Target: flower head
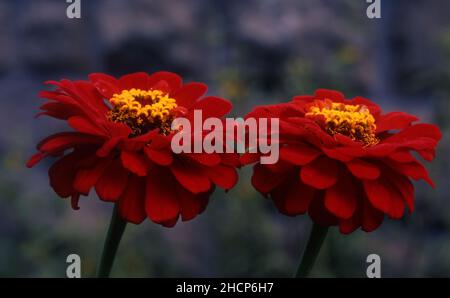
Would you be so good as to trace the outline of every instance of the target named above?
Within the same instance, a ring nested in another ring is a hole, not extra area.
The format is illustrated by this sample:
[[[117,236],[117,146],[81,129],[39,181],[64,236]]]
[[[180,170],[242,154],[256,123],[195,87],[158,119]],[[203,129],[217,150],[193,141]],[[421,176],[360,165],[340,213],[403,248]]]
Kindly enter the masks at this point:
[[[162,134],[169,134],[172,121],[176,115],[174,112],[177,107],[176,99],[170,98],[168,94],[160,90],[144,90],[131,88],[130,90],[124,90],[119,94],[114,94],[110,101],[113,106],[113,110],[109,111],[108,116],[111,121],[125,123],[131,128],[134,135],[139,135],[154,129],[159,129]]]
[[[117,79],[111,76],[99,73],[91,74],[88,81],[72,81],[66,80],[47,82],[58,87],[53,91],[42,91],[39,96],[50,100],[41,106],[42,114],[66,121],[73,130],[57,133],[46,138],[37,145],[38,152],[29,161],[27,165],[31,167],[46,157],[56,157],[56,161],[49,170],[50,184],[58,195],[64,198],[71,197],[73,208],[78,209],[78,201],[81,195],[88,195],[93,187],[100,199],[118,204],[120,215],[126,220],[133,223],[140,223],[147,217],[157,223],[167,226],[174,226],[180,216],[184,220],[189,220],[195,217],[205,209],[211,194],[216,186],[226,189],[232,188],[237,180],[236,167],[240,165],[236,154],[202,153],[186,153],[174,154],[171,148],[171,140],[176,132],[171,130],[172,121],[179,115],[192,120],[193,110],[200,110],[209,117],[223,118],[231,109],[231,104],[226,100],[216,97],[203,97],[207,89],[206,85],[199,83],[183,84],[182,80],[177,74],[166,72],[158,72],[153,74],[139,73],[130,74]]]
[[[341,134],[349,137],[353,140],[361,142],[368,146],[374,145],[379,141],[375,134],[376,128],[375,119],[368,109],[365,105],[354,105],[337,102],[333,102],[328,99],[323,100],[319,100],[310,105],[306,114],[305,117],[312,119],[314,119],[323,125],[323,127],[330,135]]]
[[[395,220],[404,216],[405,204],[412,213],[414,206],[414,189],[411,179],[418,180],[422,179],[434,186],[426,170],[412,153],[417,152],[424,160],[431,161],[435,158],[435,148],[441,137],[440,128],[430,124],[414,124],[419,119],[403,112],[382,113],[380,107],[369,100],[361,97],[346,100],[343,94],[329,90],[317,90],[314,96],[296,96],[290,103],[258,107],[246,117],[280,118],[280,159],[276,164],[268,165],[257,163],[254,167],[252,184],[262,194],[271,198],[280,212],[290,216],[294,216],[308,212],[313,221],[324,226],[338,225],[342,233],[350,233],[359,227],[368,232],[377,229],[386,215]],[[242,163],[249,164],[258,160],[257,155],[248,153],[241,157]]]

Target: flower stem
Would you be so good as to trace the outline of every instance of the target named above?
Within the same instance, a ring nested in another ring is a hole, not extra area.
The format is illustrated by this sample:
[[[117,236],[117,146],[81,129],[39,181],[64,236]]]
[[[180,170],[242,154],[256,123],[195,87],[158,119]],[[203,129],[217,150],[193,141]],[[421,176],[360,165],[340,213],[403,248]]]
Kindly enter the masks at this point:
[[[295,278],[304,278],[308,276],[310,272],[313,267],[319,253],[322,245],[327,234],[329,227],[323,227],[314,223],[311,231],[309,239],[303,254],[302,259],[296,273]]]
[[[109,277],[111,269],[113,265],[116,253],[122,236],[126,226],[126,222],[121,218],[119,214],[117,205],[115,205],[111,219],[108,231],[104,245],[100,263],[97,274],[97,278],[105,278]]]

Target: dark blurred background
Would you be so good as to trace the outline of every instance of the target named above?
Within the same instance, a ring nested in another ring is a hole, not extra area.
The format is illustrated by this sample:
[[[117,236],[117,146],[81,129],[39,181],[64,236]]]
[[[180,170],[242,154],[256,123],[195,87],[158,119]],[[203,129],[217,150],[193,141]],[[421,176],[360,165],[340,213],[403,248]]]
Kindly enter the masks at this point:
[[[0,0],[0,277],[65,277],[66,256],[73,253],[81,255],[83,277],[93,276],[113,206],[99,201],[94,194],[80,201],[81,210],[73,212],[68,201],[57,198],[48,185],[47,171],[50,161],[28,171],[24,165],[39,139],[65,127],[63,123],[49,119],[33,119],[42,100],[37,97],[38,91],[46,88],[42,82],[51,79],[85,79],[90,72],[105,72],[116,75],[137,71],[168,70],[178,72],[186,79],[207,82],[211,93],[230,99],[234,105],[233,116],[244,115],[255,105],[286,101],[296,94],[308,94],[321,87],[341,90],[349,97],[360,95],[373,99],[387,111],[400,110],[419,115],[423,121],[438,123],[444,132],[437,159],[429,169],[438,186],[434,191],[421,183],[416,183],[416,212],[401,221],[386,221],[377,231],[369,234],[359,231],[345,237],[332,228],[312,276],[337,277],[365,277],[367,255],[374,253],[381,255],[383,277],[450,277],[449,151],[450,73],[450,0],[382,0],[382,19],[367,19],[365,0],[127,0],[82,0],[82,19],[67,19],[65,0]],[[217,190],[206,212],[190,222],[178,224],[174,229],[166,229],[147,221],[138,226],[128,225],[112,276],[135,277],[289,277],[295,269],[311,224],[307,216],[289,218],[280,214],[250,186],[250,168],[240,171],[241,178],[238,186],[227,194]]]

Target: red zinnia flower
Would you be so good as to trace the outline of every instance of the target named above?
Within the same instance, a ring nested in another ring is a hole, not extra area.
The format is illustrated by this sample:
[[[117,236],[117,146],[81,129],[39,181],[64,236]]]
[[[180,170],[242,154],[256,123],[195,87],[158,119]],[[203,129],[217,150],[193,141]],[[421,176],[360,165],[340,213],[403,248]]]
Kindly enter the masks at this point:
[[[204,116],[221,118],[231,110],[231,104],[226,100],[216,97],[202,97],[208,89],[206,85],[199,83],[182,84],[182,79],[176,74],[167,72],[158,72],[151,75],[144,73],[136,73],[124,76],[118,79],[105,74],[96,73],[89,76],[89,81],[75,81],[63,80],[59,82],[52,81],[47,83],[58,86],[55,91],[42,91],[39,96],[51,100],[42,106],[42,114],[66,121],[75,131],[62,132],[50,136],[39,143],[37,147],[39,152],[31,158],[27,165],[31,167],[47,156],[59,158],[49,169],[50,184],[58,195],[64,198],[71,197],[73,208],[77,209],[80,195],[88,195],[90,189],[94,187],[100,199],[117,203],[120,215],[127,221],[138,224],[147,217],[157,223],[167,226],[175,225],[180,215],[183,221],[192,219],[204,210],[216,185],[227,190],[233,187],[237,180],[236,168],[239,164],[238,156],[231,154],[204,153],[186,154],[173,154],[170,144],[175,132],[171,131],[171,123],[178,115],[190,119],[194,110],[202,110]]]
[[[297,96],[290,103],[258,107],[246,117],[280,118],[280,159],[276,164],[266,165],[259,163],[255,164],[252,179],[253,186],[264,195],[269,195],[280,212],[290,216],[294,216],[308,212],[313,221],[323,226],[339,225],[340,231],[345,234],[350,233],[359,227],[368,232],[375,230],[382,223],[385,214],[394,219],[399,219],[404,215],[405,204],[412,213],[414,205],[414,189],[410,179],[418,180],[423,179],[433,187],[433,182],[429,177],[427,171],[411,152],[415,151],[428,162],[435,158],[435,148],[441,137],[440,128],[430,124],[412,124],[419,119],[403,112],[383,114],[378,106],[367,99],[360,97],[348,100],[339,92],[327,90],[318,90],[314,96]],[[243,155],[241,161],[247,164],[257,161],[259,156],[248,153]]]

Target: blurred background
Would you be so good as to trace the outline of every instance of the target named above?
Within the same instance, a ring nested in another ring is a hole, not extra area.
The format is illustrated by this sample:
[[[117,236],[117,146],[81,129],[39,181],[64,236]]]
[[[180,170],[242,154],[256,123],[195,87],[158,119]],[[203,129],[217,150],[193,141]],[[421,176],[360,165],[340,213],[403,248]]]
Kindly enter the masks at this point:
[[[36,96],[47,79],[85,79],[90,72],[104,72],[119,76],[130,72],[166,70],[178,72],[188,81],[201,81],[210,85],[210,92],[229,99],[234,105],[233,116],[244,115],[255,105],[287,101],[296,94],[308,94],[319,88],[336,88],[350,97],[359,95],[371,98],[387,111],[401,110],[419,115],[422,120],[439,124],[444,132],[437,159],[429,169],[437,184],[435,191],[421,183],[416,183],[416,212],[400,221],[386,220],[379,230],[369,234],[359,231],[347,236],[341,236],[335,228],[331,230],[312,275],[326,277],[365,277],[367,255],[377,253],[382,259],[382,277],[450,277],[450,206],[448,181],[450,157],[450,101],[450,0],[382,0],[382,19],[367,19],[365,0],[128,0],[81,0],[82,19],[67,19],[65,0],[0,0],[0,277],[65,277],[67,255],[75,253],[81,256],[83,277],[93,276],[99,258],[112,209],[111,205],[99,201],[94,194],[80,200],[80,211],[73,211],[68,201],[58,198],[49,187],[47,173],[50,160],[29,171],[24,165],[39,139],[66,127],[62,122],[45,118],[33,119],[42,101]],[[240,183],[231,192],[216,191],[206,212],[192,221],[167,229],[146,221],[139,226],[129,225],[120,246],[112,277],[290,277],[296,267],[311,225],[307,216],[289,218],[279,214],[268,200],[263,198],[250,186],[251,168],[240,170]]]

